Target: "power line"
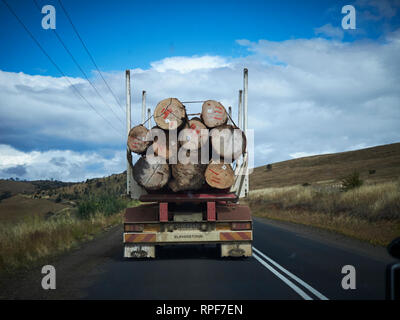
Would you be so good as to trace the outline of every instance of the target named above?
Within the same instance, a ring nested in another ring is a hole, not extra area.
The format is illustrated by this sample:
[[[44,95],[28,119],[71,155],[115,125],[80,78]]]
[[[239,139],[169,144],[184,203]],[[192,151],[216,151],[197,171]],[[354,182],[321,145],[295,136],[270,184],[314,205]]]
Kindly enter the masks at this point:
[[[75,64],[79,69],[91,86],[102,100],[105,105],[111,110],[116,117],[120,121],[122,125],[124,125],[123,121],[114,111],[107,103],[103,97],[88,77],[86,73],[82,68],[73,55],[64,42],[61,38],[58,33],[54,28],[53,31],[55,34],[58,40],[62,45],[71,58]],[[38,4],[36,0],[33,0],[40,13],[41,11],[40,7]]]
[[[59,3],[66,16],[70,23],[73,28],[74,31],[82,44],[84,48],[102,79],[109,90],[113,96],[115,100],[120,107],[124,113],[124,109],[119,100],[116,96],[111,88],[103,76],[94,59],[84,42],[77,29],[73,23],[67,11],[60,0],[58,0]]]
[[[17,20],[32,39],[37,45],[44,54],[56,68],[64,77],[75,91],[93,110],[111,126],[116,132],[120,133],[107,119],[96,110],[93,106],[80,92],[75,86],[69,79],[61,69],[49,55],[34,36],[14,11],[5,0],[2,0],[2,1]]]

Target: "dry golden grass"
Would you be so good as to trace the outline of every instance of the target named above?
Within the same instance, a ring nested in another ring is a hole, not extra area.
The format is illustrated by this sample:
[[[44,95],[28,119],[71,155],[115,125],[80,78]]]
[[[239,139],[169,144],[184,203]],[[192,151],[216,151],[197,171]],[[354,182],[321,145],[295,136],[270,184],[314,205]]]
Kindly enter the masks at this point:
[[[121,222],[121,214],[112,215],[107,217],[103,215],[99,214],[90,219],[84,220],[68,217],[63,217],[53,220],[44,220],[40,218],[34,218],[30,221],[23,222],[16,225],[9,226],[0,225],[0,272],[9,271],[19,268],[29,266],[34,262],[42,258],[69,250],[81,241],[89,239],[109,226],[117,224]]]
[[[386,182],[373,185],[366,185],[343,193],[338,189],[327,186],[323,188],[296,186],[277,188],[270,188],[251,191],[248,200],[254,215],[304,224],[323,228],[368,241],[375,244],[386,245],[394,238],[400,235],[400,182]]]
[[[116,225],[122,222],[122,213],[106,216],[99,213],[88,219],[79,219],[72,216],[61,216],[54,219],[45,219],[38,217],[34,217],[29,221],[24,221],[17,224],[4,224],[0,225],[0,273],[7,272],[22,268],[28,268],[34,263],[46,257],[64,252],[74,247],[80,242],[87,240],[111,226]]]

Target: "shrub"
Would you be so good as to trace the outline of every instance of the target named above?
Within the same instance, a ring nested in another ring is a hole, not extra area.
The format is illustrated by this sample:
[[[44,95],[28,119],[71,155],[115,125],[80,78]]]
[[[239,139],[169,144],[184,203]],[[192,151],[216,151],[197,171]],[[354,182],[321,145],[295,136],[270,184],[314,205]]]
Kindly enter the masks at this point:
[[[4,199],[10,198],[12,195],[10,191],[5,191],[1,193],[0,196],[0,202]]]
[[[345,191],[346,191],[360,187],[363,183],[363,180],[360,179],[360,174],[356,171],[353,172],[353,173],[349,175],[342,179],[342,190]]]
[[[113,196],[107,195],[102,195],[100,196],[87,198],[79,202],[78,209],[78,217],[82,219],[87,219],[98,213],[104,214],[105,216],[109,216],[116,213],[120,212],[122,209],[126,208],[127,202],[124,200]]]

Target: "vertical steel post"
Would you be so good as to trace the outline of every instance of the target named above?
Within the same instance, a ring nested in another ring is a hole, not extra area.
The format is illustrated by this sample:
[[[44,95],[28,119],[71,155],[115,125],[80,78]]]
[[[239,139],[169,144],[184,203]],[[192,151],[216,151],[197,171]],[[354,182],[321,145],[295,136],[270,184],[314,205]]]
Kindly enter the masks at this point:
[[[238,125],[240,129],[243,129],[242,110],[242,90],[239,90],[238,107]]]
[[[142,123],[143,124],[146,119],[145,120],[146,114],[146,91],[143,90],[142,93],[142,121],[141,119]]]
[[[244,118],[243,131],[247,132],[246,131],[248,127],[248,70],[246,67],[244,70],[243,96],[243,103],[244,115],[243,113]]]
[[[248,123],[248,69],[244,68],[243,98],[243,130],[247,135]],[[245,196],[247,197],[249,190],[249,184],[248,165],[248,161],[249,153],[248,155],[249,150],[246,150],[245,156],[243,160],[245,163],[246,168],[245,169],[244,190]]]
[[[148,123],[147,121],[148,127],[149,131],[151,128],[151,118],[150,120],[151,116],[151,110],[149,107],[147,110],[147,115]]]
[[[131,128],[131,95],[130,74],[130,70],[126,70],[126,137],[127,137]],[[132,174],[130,165],[128,161],[127,162],[127,192],[128,196],[130,194],[131,186],[131,180]],[[127,152],[130,152],[129,148],[128,150],[127,148]]]
[[[228,124],[233,124],[231,120],[232,116],[232,107],[230,106],[228,107],[229,119]]]

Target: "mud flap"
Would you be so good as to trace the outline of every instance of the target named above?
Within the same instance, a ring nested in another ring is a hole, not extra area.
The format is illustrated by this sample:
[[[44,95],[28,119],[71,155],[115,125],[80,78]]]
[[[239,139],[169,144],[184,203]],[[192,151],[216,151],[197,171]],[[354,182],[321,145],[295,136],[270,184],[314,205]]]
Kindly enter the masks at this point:
[[[227,243],[221,244],[221,257],[251,257],[252,255],[252,248],[251,243],[245,243],[241,242],[239,243]]]
[[[124,258],[155,258],[155,246],[153,245],[130,244],[129,244],[125,244],[124,247]]]

